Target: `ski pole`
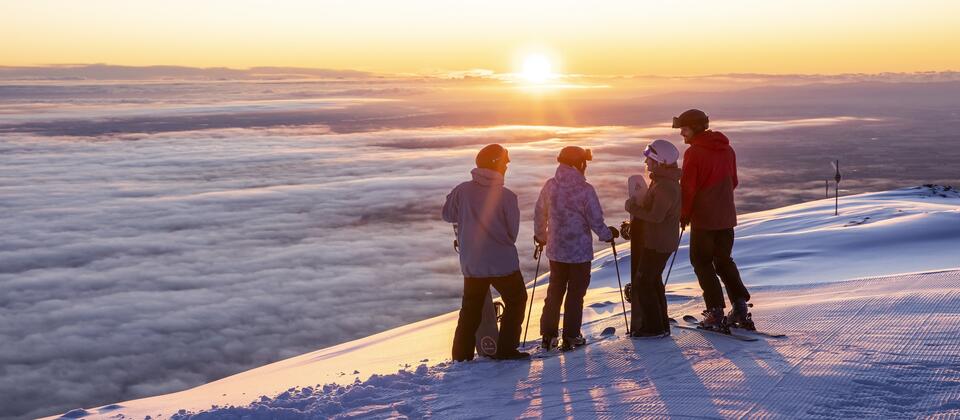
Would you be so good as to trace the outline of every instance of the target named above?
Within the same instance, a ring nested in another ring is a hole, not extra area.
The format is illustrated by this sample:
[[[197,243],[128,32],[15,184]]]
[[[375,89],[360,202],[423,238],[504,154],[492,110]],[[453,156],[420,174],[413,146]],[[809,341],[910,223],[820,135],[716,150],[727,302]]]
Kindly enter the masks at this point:
[[[664,282],[664,288],[665,288],[669,280],[670,274],[676,258],[679,249],[680,243],[682,240],[683,233],[685,232],[685,227],[683,227],[681,231],[680,236],[678,240],[678,247],[676,251],[675,249],[668,271],[668,273]]]
[[[534,254],[534,257],[537,261],[533,287],[530,298],[530,305],[528,311],[527,320],[526,325],[524,329],[523,343],[526,343],[528,329],[529,329],[530,318],[532,313],[532,307],[534,302],[534,298],[537,281],[539,274],[540,264],[543,247],[540,243],[536,243]]]
[[[615,241],[611,240],[611,243],[614,259],[618,282],[618,287],[620,291],[621,302],[626,328],[626,332],[628,336],[630,333],[630,328],[628,320],[626,315],[625,304],[619,268],[619,262],[615,245]]]

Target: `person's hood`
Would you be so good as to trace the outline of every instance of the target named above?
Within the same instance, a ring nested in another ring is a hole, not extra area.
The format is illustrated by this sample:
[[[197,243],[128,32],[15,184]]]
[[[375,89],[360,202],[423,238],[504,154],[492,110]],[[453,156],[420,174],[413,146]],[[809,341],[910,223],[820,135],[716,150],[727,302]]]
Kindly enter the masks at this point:
[[[682,170],[678,167],[651,166],[651,180],[659,178],[675,181],[679,182],[682,174]]]
[[[699,146],[714,150],[721,150],[728,149],[730,143],[728,138],[722,133],[717,131],[707,130],[696,135],[691,139],[690,144],[694,146]]]
[[[567,187],[570,186],[575,186],[586,182],[585,176],[577,169],[565,164],[559,164],[556,170],[554,180],[561,186]]]
[[[474,168],[471,172],[473,181],[485,186],[498,186],[504,184],[504,175],[494,170],[483,168]]]

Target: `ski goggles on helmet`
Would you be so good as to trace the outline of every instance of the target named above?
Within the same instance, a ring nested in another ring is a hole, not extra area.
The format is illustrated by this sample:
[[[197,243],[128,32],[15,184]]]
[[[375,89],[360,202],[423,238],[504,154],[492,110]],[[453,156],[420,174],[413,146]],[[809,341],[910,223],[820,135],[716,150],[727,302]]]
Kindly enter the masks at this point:
[[[658,162],[659,163],[663,163],[664,161],[665,160],[660,157],[659,157],[655,149],[650,145],[649,145],[644,149],[643,154],[644,156]]]
[[[691,109],[684,112],[677,117],[673,117],[672,124],[672,128],[677,128],[697,126],[707,126],[709,122],[709,118],[703,111],[695,109]]]

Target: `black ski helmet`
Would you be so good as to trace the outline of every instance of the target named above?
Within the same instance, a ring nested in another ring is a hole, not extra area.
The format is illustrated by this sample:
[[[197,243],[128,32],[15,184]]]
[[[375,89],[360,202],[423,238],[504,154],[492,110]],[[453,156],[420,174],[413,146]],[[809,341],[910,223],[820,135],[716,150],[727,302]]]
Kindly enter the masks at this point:
[[[680,116],[673,118],[672,128],[677,128],[688,127],[692,128],[696,131],[705,131],[709,126],[709,118],[703,111],[696,109],[690,109],[680,114]]]
[[[498,171],[508,163],[510,162],[509,156],[507,150],[502,146],[498,144],[490,144],[481,149],[476,156],[475,161],[477,167]]]
[[[579,168],[587,161],[592,161],[592,153],[590,149],[586,149],[576,146],[565,146],[560,152],[557,158],[557,162]]]

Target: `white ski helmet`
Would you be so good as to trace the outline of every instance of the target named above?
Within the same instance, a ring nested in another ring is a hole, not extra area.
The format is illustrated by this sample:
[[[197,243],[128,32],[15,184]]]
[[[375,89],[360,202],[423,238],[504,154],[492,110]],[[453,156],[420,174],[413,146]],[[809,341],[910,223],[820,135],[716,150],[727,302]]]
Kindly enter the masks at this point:
[[[657,139],[650,143],[643,151],[643,155],[659,163],[669,165],[676,164],[680,156],[680,152],[671,142],[661,139]]]

